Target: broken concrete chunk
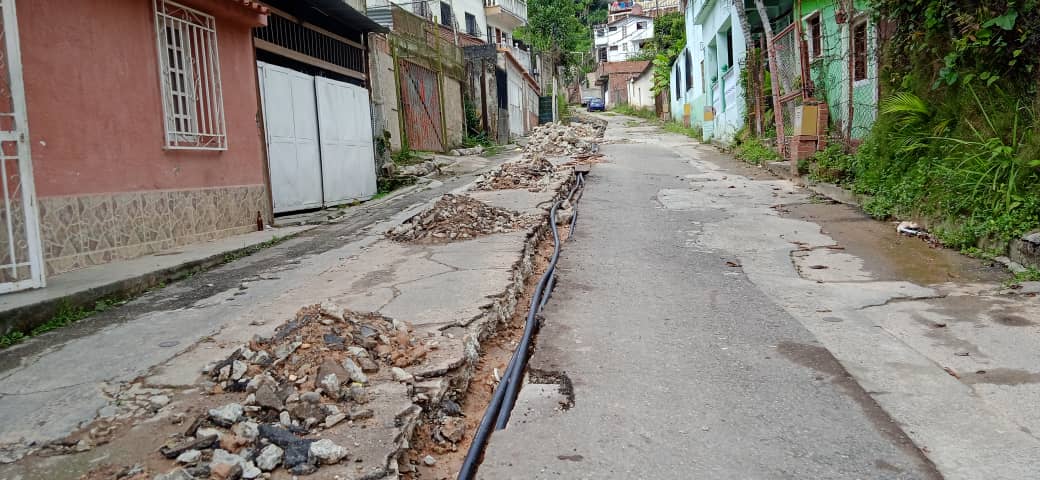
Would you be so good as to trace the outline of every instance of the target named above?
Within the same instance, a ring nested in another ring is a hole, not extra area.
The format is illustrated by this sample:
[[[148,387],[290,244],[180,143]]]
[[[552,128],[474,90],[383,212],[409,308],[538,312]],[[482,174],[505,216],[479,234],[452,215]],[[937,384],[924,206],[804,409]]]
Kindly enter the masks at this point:
[[[342,361],[342,366],[349,376],[349,380],[360,383],[367,383],[368,381],[367,377],[359,365],[350,358],[347,358]]]
[[[350,399],[359,404],[363,404],[368,403],[369,399],[367,389],[360,385],[352,385],[349,390]]]
[[[392,376],[395,381],[402,382],[410,382],[414,381],[414,376],[409,373],[403,369],[399,367],[392,367],[391,370]]]
[[[251,441],[256,439],[259,435],[258,425],[254,422],[248,421],[237,423],[232,429],[233,433],[238,436]]]
[[[217,480],[237,480],[242,478],[242,466],[239,464],[223,464],[211,463],[209,467],[212,477]]]
[[[193,480],[194,477],[182,468],[178,468],[165,473],[155,476],[153,480]]]
[[[255,460],[255,463],[258,468],[263,471],[271,471],[277,468],[281,463],[284,452],[283,449],[276,445],[270,444],[263,448],[257,456]]]
[[[309,453],[317,461],[311,463],[318,463],[326,465],[336,464],[346,457],[348,453],[347,449],[341,446],[337,445],[329,439],[324,439],[311,443]]]
[[[165,445],[159,450],[162,455],[169,459],[175,459],[185,452],[194,449],[198,450],[212,447],[218,440],[218,435],[213,434],[207,435],[202,434],[203,429],[199,429],[199,433],[197,439],[190,439],[170,445]]]
[[[300,400],[306,403],[314,404],[318,404],[321,400],[321,396],[316,392],[310,391],[312,392],[305,392],[300,395]]]
[[[224,480],[231,480],[241,478],[244,460],[240,456],[233,454],[221,449],[215,449],[213,453],[212,459],[209,466],[214,477]]]
[[[358,358],[358,362],[363,372],[368,373],[377,373],[380,369],[379,365],[374,361],[369,358],[365,357]]]
[[[231,403],[215,409],[210,409],[208,413],[211,420],[218,425],[226,427],[230,427],[240,420],[244,412],[243,406],[236,403]]]
[[[339,377],[335,373],[331,373],[323,377],[319,377],[319,383],[329,397],[334,399],[338,399],[340,395],[340,390],[341,386]]]
[[[368,419],[374,417],[374,410],[367,408],[355,407],[357,406],[351,408],[348,412],[348,418],[353,421]]]
[[[321,314],[338,320],[343,321],[343,314],[344,308],[331,301],[325,301],[320,304],[320,310]]]
[[[149,406],[154,412],[164,407],[169,404],[171,400],[168,396],[164,395],[156,395],[149,398]]]
[[[347,418],[347,414],[339,413],[337,414],[329,415],[326,419],[324,424],[325,428],[330,428],[341,422]]]
[[[255,394],[256,405],[273,410],[280,410],[284,409],[284,397],[281,396],[272,383],[264,381],[266,382],[261,383]]]
[[[262,471],[252,462],[248,462],[241,463],[242,470],[242,474],[241,478],[249,480],[256,479],[262,475]]]
[[[248,366],[245,362],[239,361],[237,360],[232,363],[230,377],[233,380],[239,380],[243,377],[247,370]]]
[[[290,469],[298,465],[308,463],[310,445],[315,440],[307,439],[303,439],[293,434],[284,428],[268,425],[261,425],[259,428],[261,438],[265,439],[283,449],[284,453],[282,462],[285,467]]]
[[[192,449],[184,452],[176,458],[176,462],[183,464],[194,464],[198,462],[201,458],[201,451]]]

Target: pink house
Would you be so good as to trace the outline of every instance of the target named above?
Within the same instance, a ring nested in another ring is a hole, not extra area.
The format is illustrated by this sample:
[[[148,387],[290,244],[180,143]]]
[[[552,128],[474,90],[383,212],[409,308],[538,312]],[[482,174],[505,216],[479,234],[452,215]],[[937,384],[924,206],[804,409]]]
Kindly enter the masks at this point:
[[[3,142],[4,188],[0,207],[0,292],[41,285],[43,276],[120,259],[131,258],[198,241],[256,230],[257,214],[271,218],[258,98],[257,73],[251,28],[266,25],[268,10],[257,2],[241,0],[0,0],[4,23],[3,59],[0,64],[0,138]]]

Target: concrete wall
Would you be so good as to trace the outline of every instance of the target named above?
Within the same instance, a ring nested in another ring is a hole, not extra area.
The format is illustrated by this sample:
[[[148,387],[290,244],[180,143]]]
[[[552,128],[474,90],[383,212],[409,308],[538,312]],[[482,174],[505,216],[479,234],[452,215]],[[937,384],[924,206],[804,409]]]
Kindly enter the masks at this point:
[[[642,75],[630,80],[629,85],[628,100],[630,105],[636,107],[651,108],[655,107],[653,95],[651,91],[652,85],[652,69],[645,71]]]
[[[400,126],[400,106],[398,97],[399,92],[396,80],[394,64],[387,39],[385,35],[369,35],[370,53],[370,70],[372,78],[371,86],[372,108],[378,111],[382,120],[383,128],[390,133],[390,146],[393,151],[399,151],[402,147],[402,134]],[[382,132],[372,132],[378,137]]]
[[[869,133],[877,114],[878,93],[877,74],[878,64],[876,28],[866,13],[869,4],[864,0],[857,0],[854,4],[860,13],[850,22],[838,24],[835,19],[836,8],[833,2],[822,0],[803,0],[798,17],[803,21],[802,27],[808,40],[808,24],[804,21],[814,15],[819,15],[821,22],[821,53],[811,57],[810,73],[816,86],[815,97],[825,99],[828,105],[831,119],[831,134],[849,136],[854,139],[861,139]],[[850,26],[860,21],[867,21],[868,43],[868,68],[866,80],[852,82],[850,95],[850,81],[851,69]],[[853,110],[850,130],[850,101]]]
[[[18,12],[33,163],[40,210],[44,252],[50,273],[146,254],[178,245],[254,230],[257,211],[269,212],[261,134],[256,120],[259,111],[255,64],[250,27],[261,19],[255,13],[226,1],[185,1],[188,5],[216,15],[228,149],[218,152],[164,150],[163,118],[153,3],[139,0],[18,0]]]
[[[442,105],[445,116],[445,126],[447,138],[446,150],[461,145],[465,132],[465,117],[463,99],[463,90],[461,82],[455,79],[445,76],[443,83],[443,89],[444,95]]]

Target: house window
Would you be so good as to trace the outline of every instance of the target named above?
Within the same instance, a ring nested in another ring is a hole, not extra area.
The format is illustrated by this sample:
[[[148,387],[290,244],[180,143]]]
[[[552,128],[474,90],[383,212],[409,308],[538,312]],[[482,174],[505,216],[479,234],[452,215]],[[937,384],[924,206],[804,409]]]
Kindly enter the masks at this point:
[[[599,48],[598,51],[598,57],[600,62],[607,62],[607,49],[605,48]]]
[[[702,93],[706,93],[706,82],[704,77],[705,69],[705,65],[703,59],[700,63],[700,68],[702,88]]]
[[[725,63],[726,67],[732,67],[734,58],[733,47],[733,33],[732,28],[725,32],[726,48],[726,54]]]
[[[610,52],[611,51],[616,51],[618,50],[618,46],[617,45],[613,45],[609,47]]]
[[[854,81],[859,81],[866,80],[867,76],[867,22],[865,19],[853,25],[852,52],[852,63],[853,77]]]
[[[646,22],[637,22],[636,24],[636,28],[637,30],[646,28]]]
[[[611,32],[613,32],[617,31],[617,27],[615,26],[611,26],[607,29]]]
[[[418,16],[429,19],[432,14],[429,4],[426,0],[419,0],[413,5],[414,13]]]
[[[166,0],[156,0],[156,29],[164,118],[165,147],[171,149],[226,150],[227,145],[215,22],[214,17]]]
[[[807,25],[807,33],[809,38],[810,58],[821,58],[823,54],[822,45],[822,29],[820,15],[818,13],[814,14],[806,21]]]
[[[596,32],[596,36],[601,37],[605,35],[606,34],[605,30],[601,29],[597,29]]]
[[[476,17],[469,13],[465,13],[466,28],[466,32],[471,35],[475,36],[478,35]]]
[[[442,25],[451,27],[453,23],[452,18],[452,12],[451,5],[446,2],[440,2],[440,21]]]
[[[679,97],[679,85],[678,85],[680,77],[679,69],[677,64],[674,70],[674,74],[673,76],[675,80],[673,87],[673,98],[678,101]]]
[[[686,74],[686,90],[691,89],[693,84],[692,56],[688,50],[685,54],[685,59],[684,66]]]

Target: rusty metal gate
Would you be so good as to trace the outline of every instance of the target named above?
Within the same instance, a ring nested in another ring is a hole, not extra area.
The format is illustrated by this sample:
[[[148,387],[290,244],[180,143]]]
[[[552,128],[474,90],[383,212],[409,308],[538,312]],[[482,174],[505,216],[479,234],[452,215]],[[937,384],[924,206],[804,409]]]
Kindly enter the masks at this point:
[[[438,76],[436,72],[413,63],[406,61],[400,61],[400,80],[402,93],[401,98],[403,106],[406,137],[409,148],[413,150],[444,152],[442,112]]]
[[[811,89],[811,81],[808,71],[807,54],[802,36],[799,22],[794,22],[774,36],[772,42],[775,65],[777,71],[772,73],[772,82],[779,87],[777,96],[774,100],[774,107],[782,115],[782,124],[777,126],[778,136],[784,137],[777,139],[782,154],[788,152],[794,129],[794,121],[796,113]]]
[[[17,20],[14,0],[0,0],[0,15],[2,19],[0,34],[0,196],[0,285],[0,293],[44,286],[44,268],[30,153],[25,97],[22,73]]]

